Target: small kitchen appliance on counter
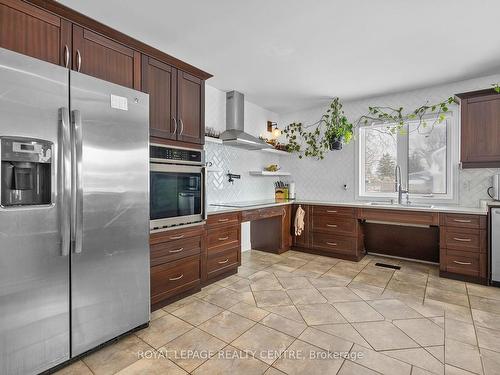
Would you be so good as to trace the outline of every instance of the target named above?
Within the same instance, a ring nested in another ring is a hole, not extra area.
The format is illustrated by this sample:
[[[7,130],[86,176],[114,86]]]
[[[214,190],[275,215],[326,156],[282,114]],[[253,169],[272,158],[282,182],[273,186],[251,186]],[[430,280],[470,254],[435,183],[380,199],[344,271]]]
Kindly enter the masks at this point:
[[[495,201],[500,201],[500,174],[495,174],[497,175],[493,175],[493,184],[492,186],[488,188],[487,192],[490,197],[491,198]]]

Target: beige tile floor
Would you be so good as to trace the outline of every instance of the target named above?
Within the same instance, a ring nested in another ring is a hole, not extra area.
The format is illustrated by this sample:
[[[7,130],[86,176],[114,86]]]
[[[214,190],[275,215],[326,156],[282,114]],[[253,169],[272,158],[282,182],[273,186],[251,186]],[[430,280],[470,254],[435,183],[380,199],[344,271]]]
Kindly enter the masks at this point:
[[[200,292],[154,312],[150,327],[122,339],[116,343],[90,355],[62,370],[59,374],[267,374],[393,374],[397,375],[446,374],[500,374],[500,289],[439,278],[437,267],[399,260],[383,259],[385,263],[398,264],[402,269],[396,271],[375,266],[381,258],[367,256],[357,263],[291,251],[278,256],[253,250],[242,254],[242,265],[237,274],[206,287]]]

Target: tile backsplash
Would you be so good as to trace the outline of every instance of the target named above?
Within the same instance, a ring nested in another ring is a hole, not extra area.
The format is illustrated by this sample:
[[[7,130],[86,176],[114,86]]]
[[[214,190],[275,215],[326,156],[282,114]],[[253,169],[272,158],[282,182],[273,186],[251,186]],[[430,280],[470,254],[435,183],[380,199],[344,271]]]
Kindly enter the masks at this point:
[[[266,166],[273,163],[281,165],[281,159],[285,157],[278,155],[256,151],[251,151],[225,145],[207,142],[205,145],[206,157],[206,161],[213,164],[209,168],[216,171],[208,172],[207,183],[207,198],[208,204],[228,202],[270,199],[274,197],[274,183],[279,177],[272,177],[252,176],[248,172],[261,170]],[[232,183],[228,182],[227,172],[241,175],[241,179],[237,179]]]

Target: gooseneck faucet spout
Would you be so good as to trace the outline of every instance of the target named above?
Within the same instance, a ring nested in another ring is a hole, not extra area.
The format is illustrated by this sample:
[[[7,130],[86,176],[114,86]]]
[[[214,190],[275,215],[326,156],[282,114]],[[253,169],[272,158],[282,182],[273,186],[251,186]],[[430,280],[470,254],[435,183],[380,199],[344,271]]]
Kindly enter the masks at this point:
[[[400,206],[402,203],[402,197],[403,193],[408,193],[408,191],[402,188],[402,184],[401,169],[399,165],[396,165],[395,170],[395,190],[398,194],[398,200],[397,202]]]

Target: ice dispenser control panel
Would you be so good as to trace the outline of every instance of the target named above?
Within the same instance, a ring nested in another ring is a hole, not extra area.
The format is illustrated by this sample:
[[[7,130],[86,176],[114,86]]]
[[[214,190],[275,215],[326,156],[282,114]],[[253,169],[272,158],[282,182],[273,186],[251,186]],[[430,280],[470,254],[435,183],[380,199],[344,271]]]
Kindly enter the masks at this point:
[[[0,193],[1,203],[2,207],[17,206],[42,205],[51,204],[52,194],[52,184],[51,180],[53,155],[53,143],[45,140],[21,137],[0,137],[1,179],[1,186]]]

